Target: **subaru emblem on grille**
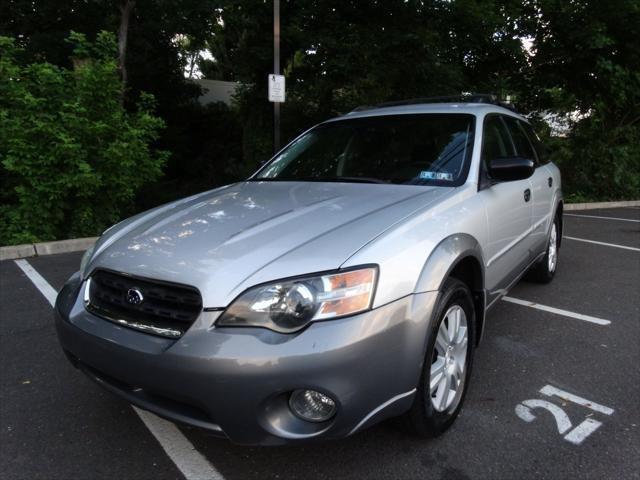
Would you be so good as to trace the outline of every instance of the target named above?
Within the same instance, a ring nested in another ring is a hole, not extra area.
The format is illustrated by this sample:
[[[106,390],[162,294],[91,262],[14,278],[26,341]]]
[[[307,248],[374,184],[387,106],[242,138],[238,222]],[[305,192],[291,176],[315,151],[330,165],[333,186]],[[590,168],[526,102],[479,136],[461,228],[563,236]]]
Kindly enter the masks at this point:
[[[126,297],[126,302],[132,305],[137,305],[141,304],[144,298],[142,293],[139,289],[135,288],[131,288],[127,290]]]

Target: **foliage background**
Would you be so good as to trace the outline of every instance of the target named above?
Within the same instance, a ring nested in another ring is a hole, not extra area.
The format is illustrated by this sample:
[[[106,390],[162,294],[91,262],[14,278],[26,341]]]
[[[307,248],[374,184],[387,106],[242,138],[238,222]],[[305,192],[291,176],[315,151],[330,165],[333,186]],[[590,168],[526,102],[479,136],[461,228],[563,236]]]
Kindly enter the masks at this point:
[[[75,68],[69,70],[42,61],[23,65],[18,58],[25,53],[6,37],[0,37],[0,145],[3,185],[0,212],[0,243],[24,243],[45,239],[80,236],[101,231],[115,222],[131,203],[140,186],[159,177],[168,154],[148,147],[157,138],[164,121],[152,114],[153,98],[147,94],[141,94],[134,110],[127,112],[121,104],[122,91],[114,59],[115,40],[112,34],[100,32],[95,43],[88,42],[82,34],[72,33],[68,39],[72,45]]]
[[[529,114],[549,146],[554,160],[562,167],[566,198],[576,200],[640,199],[640,3],[636,0],[384,0],[281,0],[281,63],[287,77],[287,101],[282,107],[282,138],[286,141],[314,123],[363,105],[398,99],[470,92],[489,92],[513,99],[521,111]],[[37,155],[46,140],[33,143],[22,134],[1,133],[0,150],[3,224],[0,228],[0,243],[98,234],[103,225],[130,214],[185,195],[241,179],[271,155],[272,147],[271,105],[266,101],[266,78],[272,67],[272,2],[258,0],[74,0],[7,0],[0,5],[0,35],[11,37],[22,50],[13,63],[23,70],[37,64],[70,80],[61,71],[73,72],[73,44],[65,41],[73,30],[94,41],[102,30],[118,33],[124,5],[133,3],[129,25],[123,110],[119,115],[139,134],[136,122],[149,122],[139,138],[151,163],[140,181],[107,202],[105,215],[97,212],[91,196],[101,187],[89,187],[90,195],[78,190],[89,175],[78,166],[98,155],[115,168],[128,165],[127,154],[95,148],[86,156],[49,135],[49,142],[75,152],[66,163]],[[184,77],[194,66],[207,78],[242,82],[234,106],[197,104],[198,88]],[[53,116],[81,97],[78,85],[72,97],[67,88],[52,91],[47,110]],[[39,201],[43,219],[34,219],[31,226],[62,215],[58,228],[27,227],[25,202]],[[563,136],[554,136],[545,118],[551,115],[564,120]],[[15,168],[24,170],[32,196],[17,189]],[[23,137],[25,158],[10,154],[7,144]],[[111,56],[111,86],[87,85],[87,95],[116,87]],[[115,109],[99,109],[83,128],[94,129],[100,112],[113,119]],[[56,183],[38,167],[47,164],[61,179]],[[23,113],[10,115],[29,126],[29,108]],[[154,112],[148,104],[144,91],[156,98]],[[0,117],[9,112],[3,91]],[[2,88],[10,88],[3,71]],[[47,196],[52,187],[58,193]]]

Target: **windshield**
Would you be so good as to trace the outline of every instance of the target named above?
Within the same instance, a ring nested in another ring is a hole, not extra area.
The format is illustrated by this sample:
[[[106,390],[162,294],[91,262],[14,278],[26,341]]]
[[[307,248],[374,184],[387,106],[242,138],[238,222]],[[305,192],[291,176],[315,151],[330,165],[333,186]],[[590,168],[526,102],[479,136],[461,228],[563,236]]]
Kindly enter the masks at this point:
[[[261,169],[251,180],[367,182],[401,184],[458,186],[466,180],[473,141],[474,116],[467,114],[405,114],[390,116],[376,116],[343,120],[321,124],[296,140]]]

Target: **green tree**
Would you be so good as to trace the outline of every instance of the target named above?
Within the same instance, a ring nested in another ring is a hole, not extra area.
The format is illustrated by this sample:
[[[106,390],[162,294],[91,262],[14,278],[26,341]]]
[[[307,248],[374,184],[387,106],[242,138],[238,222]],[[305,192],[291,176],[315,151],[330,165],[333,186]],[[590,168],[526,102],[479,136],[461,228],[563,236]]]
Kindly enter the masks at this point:
[[[282,31],[281,64],[287,78],[287,101],[282,107],[282,138],[286,141],[311,125],[361,105],[406,98],[466,92],[483,92],[514,96],[521,111],[539,116],[533,119],[543,127],[542,114],[581,114],[562,138],[547,138],[564,173],[565,193],[572,198],[639,198],[640,48],[640,3],[636,0],[396,0],[362,2],[357,0],[281,0]],[[272,69],[272,1],[258,0],[8,0],[0,4],[0,33],[16,38],[23,62],[43,62],[70,68],[71,45],[62,41],[72,29],[93,37],[100,29],[123,33],[123,19],[127,18],[125,109],[135,113],[139,93],[146,90],[157,99],[157,114],[167,123],[155,145],[172,153],[163,177],[135,200],[140,208],[242,177],[270,155],[272,148],[272,106],[268,103],[266,78]],[[196,103],[199,87],[184,80],[185,66],[195,60],[208,78],[242,82],[235,109],[218,106],[204,108]],[[201,47],[208,48],[214,60],[198,60]]]
[[[527,58],[517,35],[518,29],[516,20],[523,10],[519,2],[502,2],[467,0],[450,2],[406,0],[389,0],[382,2],[363,2],[355,0],[310,0],[305,2],[281,1],[281,64],[287,78],[287,102],[282,105],[283,139],[290,139],[312,124],[351,110],[359,105],[426,96],[458,94],[464,91],[509,92],[516,88]],[[241,81],[244,86],[238,96],[241,118],[245,126],[244,151],[248,163],[254,165],[268,157],[271,151],[271,107],[267,100],[267,75],[272,71],[272,2],[228,0],[222,3],[213,36],[207,42],[215,61],[207,61],[204,71],[215,78]]]
[[[555,159],[560,165],[564,175],[565,192],[574,200],[640,198],[640,41],[640,3],[636,0],[586,1],[535,0],[529,3],[530,10],[522,27],[529,30],[532,37],[534,55],[530,56],[529,87],[520,95],[529,110],[564,114],[571,113],[578,114],[565,138],[548,139],[556,149]]]
[[[121,105],[121,83],[118,72],[115,37],[111,34],[101,31],[93,44],[81,34],[74,33],[68,38],[73,47],[73,68],[64,68],[45,62],[20,62],[26,53],[9,38],[0,36],[0,157],[3,188],[0,209],[0,245],[93,235],[97,235],[131,209],[134,196],[141,186],[159,177],[169,154],[152,147],[164,122],[153,114],[153,98],[146,94],[140,95],[135,110],[128,113]]]

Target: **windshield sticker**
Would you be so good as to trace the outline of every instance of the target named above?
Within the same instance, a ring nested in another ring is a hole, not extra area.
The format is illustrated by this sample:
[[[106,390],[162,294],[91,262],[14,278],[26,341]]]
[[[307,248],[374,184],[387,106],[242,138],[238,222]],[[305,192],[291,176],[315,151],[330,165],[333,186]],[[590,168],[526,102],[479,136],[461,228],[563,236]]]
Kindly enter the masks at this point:
[[[420,179],[427,180],[436,180],[453,181],[453,174],[444,172],[421,171],[419,177]]]

